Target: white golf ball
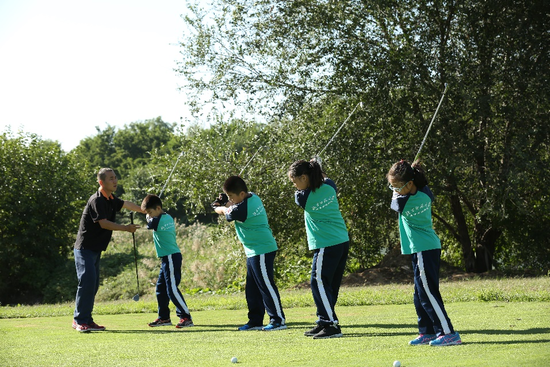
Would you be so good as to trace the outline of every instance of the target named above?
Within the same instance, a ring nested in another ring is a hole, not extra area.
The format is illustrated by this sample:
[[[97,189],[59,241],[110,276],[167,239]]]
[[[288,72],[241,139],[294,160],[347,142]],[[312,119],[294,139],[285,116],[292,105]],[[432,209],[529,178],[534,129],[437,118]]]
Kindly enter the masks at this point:
[[[401,362],[397,360],[393,362],[393,367],[399,367],[401,366]]]
[[[232,357],[231,360],[232,363],[237,363],[238,362],[237,357]]]

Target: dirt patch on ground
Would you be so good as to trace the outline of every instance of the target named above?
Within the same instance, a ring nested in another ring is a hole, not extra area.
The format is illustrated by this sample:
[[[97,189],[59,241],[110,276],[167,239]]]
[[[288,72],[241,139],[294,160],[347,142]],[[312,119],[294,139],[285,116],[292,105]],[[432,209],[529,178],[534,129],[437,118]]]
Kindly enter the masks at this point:
[[[345,277],[342,282],[342,286],[361,286],[374,285],[397,284],[413,284],[413,278],[412,265],[404,265],[397,267],[387,267],[377,266],[358,273],[351,274]],[[459,269],[442,264],[440,272],[440,280],[445,281],[456,281],[474,278],[498,278],[506,275],[499,272],[477,273],[473,273],[465,272]]]
[[[341,285],[350,287],[357,286],[361,286],[395,284],[413,284],[413,277],[411,255],[401,255],[399,247],[388,254],[377,266],[355,273],[345,276]],[[498,278],[507,275],[498,271],[494,271],[483,273],[476,273],[466,272],[459,268],[450,265],[442,261],[440,271],[440,280],[456,281],[473,278]],[[295,287],[298,288],[309,288],[309,282],[305,282]]]

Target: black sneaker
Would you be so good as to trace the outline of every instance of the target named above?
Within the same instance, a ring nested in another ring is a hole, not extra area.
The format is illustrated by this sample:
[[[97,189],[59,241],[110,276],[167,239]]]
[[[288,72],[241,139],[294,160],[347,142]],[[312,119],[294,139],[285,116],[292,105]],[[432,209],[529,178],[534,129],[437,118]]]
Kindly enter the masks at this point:
[[[342,337],[343,335],[339,326],[337,325],[331,325],[323,328],[320,332],[313,336],[313,339],[317,339],[334,338]]]
[[[193,321],[188,318],[181,318],[179,323],[176,326],[176,328],[182,328],[194,326]]]
[[[323,330],[324,328],[324,326],[317,324],[316,326],[309,330],[304,333],[304,335],[309,337],[317,334]]]
[[[171,326],[172,324],[170,319],[163,320],[163,319],[158,318],[154,321],[147,324],[151,327],[166,326]]]

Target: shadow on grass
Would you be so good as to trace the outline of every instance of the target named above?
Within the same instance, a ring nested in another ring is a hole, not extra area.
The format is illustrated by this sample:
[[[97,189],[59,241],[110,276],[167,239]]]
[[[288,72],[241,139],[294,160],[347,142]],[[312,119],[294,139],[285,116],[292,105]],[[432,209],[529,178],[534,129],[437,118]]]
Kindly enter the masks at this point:
[[[237,325],[210,325],[196,324],[193,326],[179,329],[172,326],[160,327],[156,327],[147,329],[129,330],[112,330],[108,329],[103,332],[116,333],[129,333],[127,334],[136,333],[154,333],[158,334],[177,333],[193,333],[204,332],[237,331],[238,327],[242,326],[241,324]]]
[[[410,330],[408,329],[416,330],[417,326],[416,324],[375,324],[359,325],[355,324],[349,326],[355,329],[364,329],[364,332],[357,332],[346,333],[346,325],[342,325],[342,330],[344,334],[344,337],[379,337],[400,336],[411,335],[411,331],[403,331],[399,332],[393,331],[382,332],[371,329],[401,329]]]
[[[511,335],[522,336],[550,334],[550,328],[533,328],[535,329],[513,330],[459,330],[463,340],[463,344],[475,344],[484,345],[498,344],[503,345],[526,344],[543,344],[550,343],[550,339],[536,340],[512,340],[500,341],[496,340],[492,341],[468,341],[468,335],[476,334],[491,335]],[[370,324],[368,325],[342,325],[343,333],[345,338],[362,338],[404,336],[409,336],[415,333],[410,331],[392,331],[382,332],[371,329],[411,329],[416,330],[416,324]],[[205,324],[199,324],[192,327],[180,329],[174,327],[131,330],[105,330],[106,333],[137,334],[154,334],[187,333],[232,332],[243,332],[237,330],[242,324],[217,325]],[[291,331],[302,332],[311,327],[313,323],[301,322],[287,323],[288,329],[286,329]],[[364,329],[364,332],[345,332],[349,328],[356,329]],[[255,331],[249,331],[246,333],[262,332],[257,330]]]
[[[115,330],[107,329],[102,332],[115,333],[156,333],[161,334],[165,333],[186,332],[190,332],[194,333],[201,332],[216,332],[225,331],[246,333],[261,332],[261,330],[243,331],[238,331],[238,328],[244,324],[226,324],[222,325],[202,324],[196,324],[192,327],[178,329],[173,326],[161,327],[157,327],[148,329],[128,330]],[[295,330],[304,331],[310,328],[314,325],[314,322],[309,323],[305,322],[296,322],[292,323],[287,323],[288,330]]]
[[[550,328],[534,328],[532,329],[525,329],[517,330],[511,329],[507,330],[501,329],[503,330],[489,330],[485,329],[477,330],[467,330],[462,332],[465,333],[475,334],[496,335],[523,335],[546,334],[550,334]]]
[[[492,330],[488,329],[476,330],[467,330],[459,331],[464,340],[464,335],[478,334],[487,335],[499,335],[516,336],[520,337],[537,335],[550,334],[550,328],[531,328],[533,329],[511,330]],[[477,344],[482,345],[499,344],[503,345],[522,344],[530,344],[549,343],[550,339],[534,340],[529,340],[519,339],[521,340],[491,341],[480,341],[468,342],[468,344]]]
[[[545,339],[541,340],[525,340],[503,341],[491,341],[469,342],[466,343],[464,342],[461,344],[466,344],[487,345],[503,345],[524,344],[543,344],[550,343],[550,339]]]
[[[390,331],[386,332],[368,331],[373,328],[380,329],[409,329],[416,330],[417,326],[416,324],[371,324],[367,325],[353,325],[353,328],[363,328],[365,332],[357,332],[345,333],[346,325],[342,325],[342,329],[345,337],[373,337],[400,336],[411,335],[411,332],[394,332]],[[550,328],[532,328],[534,329],[510,330],[458,330],[463,339],[465,335],[477,334],[490,335],[515,335],[519,337],[523,336],[536,335],[550,334]],[[468,344],[512,344],[535,343],[546,343],[550,340],[517,340],[515,341],[494,341],[472,342],[468,342]]]

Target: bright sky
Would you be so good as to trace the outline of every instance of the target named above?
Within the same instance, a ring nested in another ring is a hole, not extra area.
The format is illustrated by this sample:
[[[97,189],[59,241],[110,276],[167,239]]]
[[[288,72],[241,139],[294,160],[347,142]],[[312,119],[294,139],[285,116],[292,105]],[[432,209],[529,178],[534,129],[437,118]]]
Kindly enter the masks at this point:
[[[184,82],[173,70],[179,57],[178,42],[184,39],[184,23],[180,16],[185,12],[185,0],[100,0],[88,1],[66,0],[0,0],[0,134],[11,125],[11,130],[35,133],[46,139],[59,141],[65,151],[71,150],[84,138],[96,134],[96,125],[103,129],[109,124],[118,127],[134,122],[161,116],[165,122],[180,122],[180,116],[185,120],[190,117],[185,104],[185,94],[176,90]]]

